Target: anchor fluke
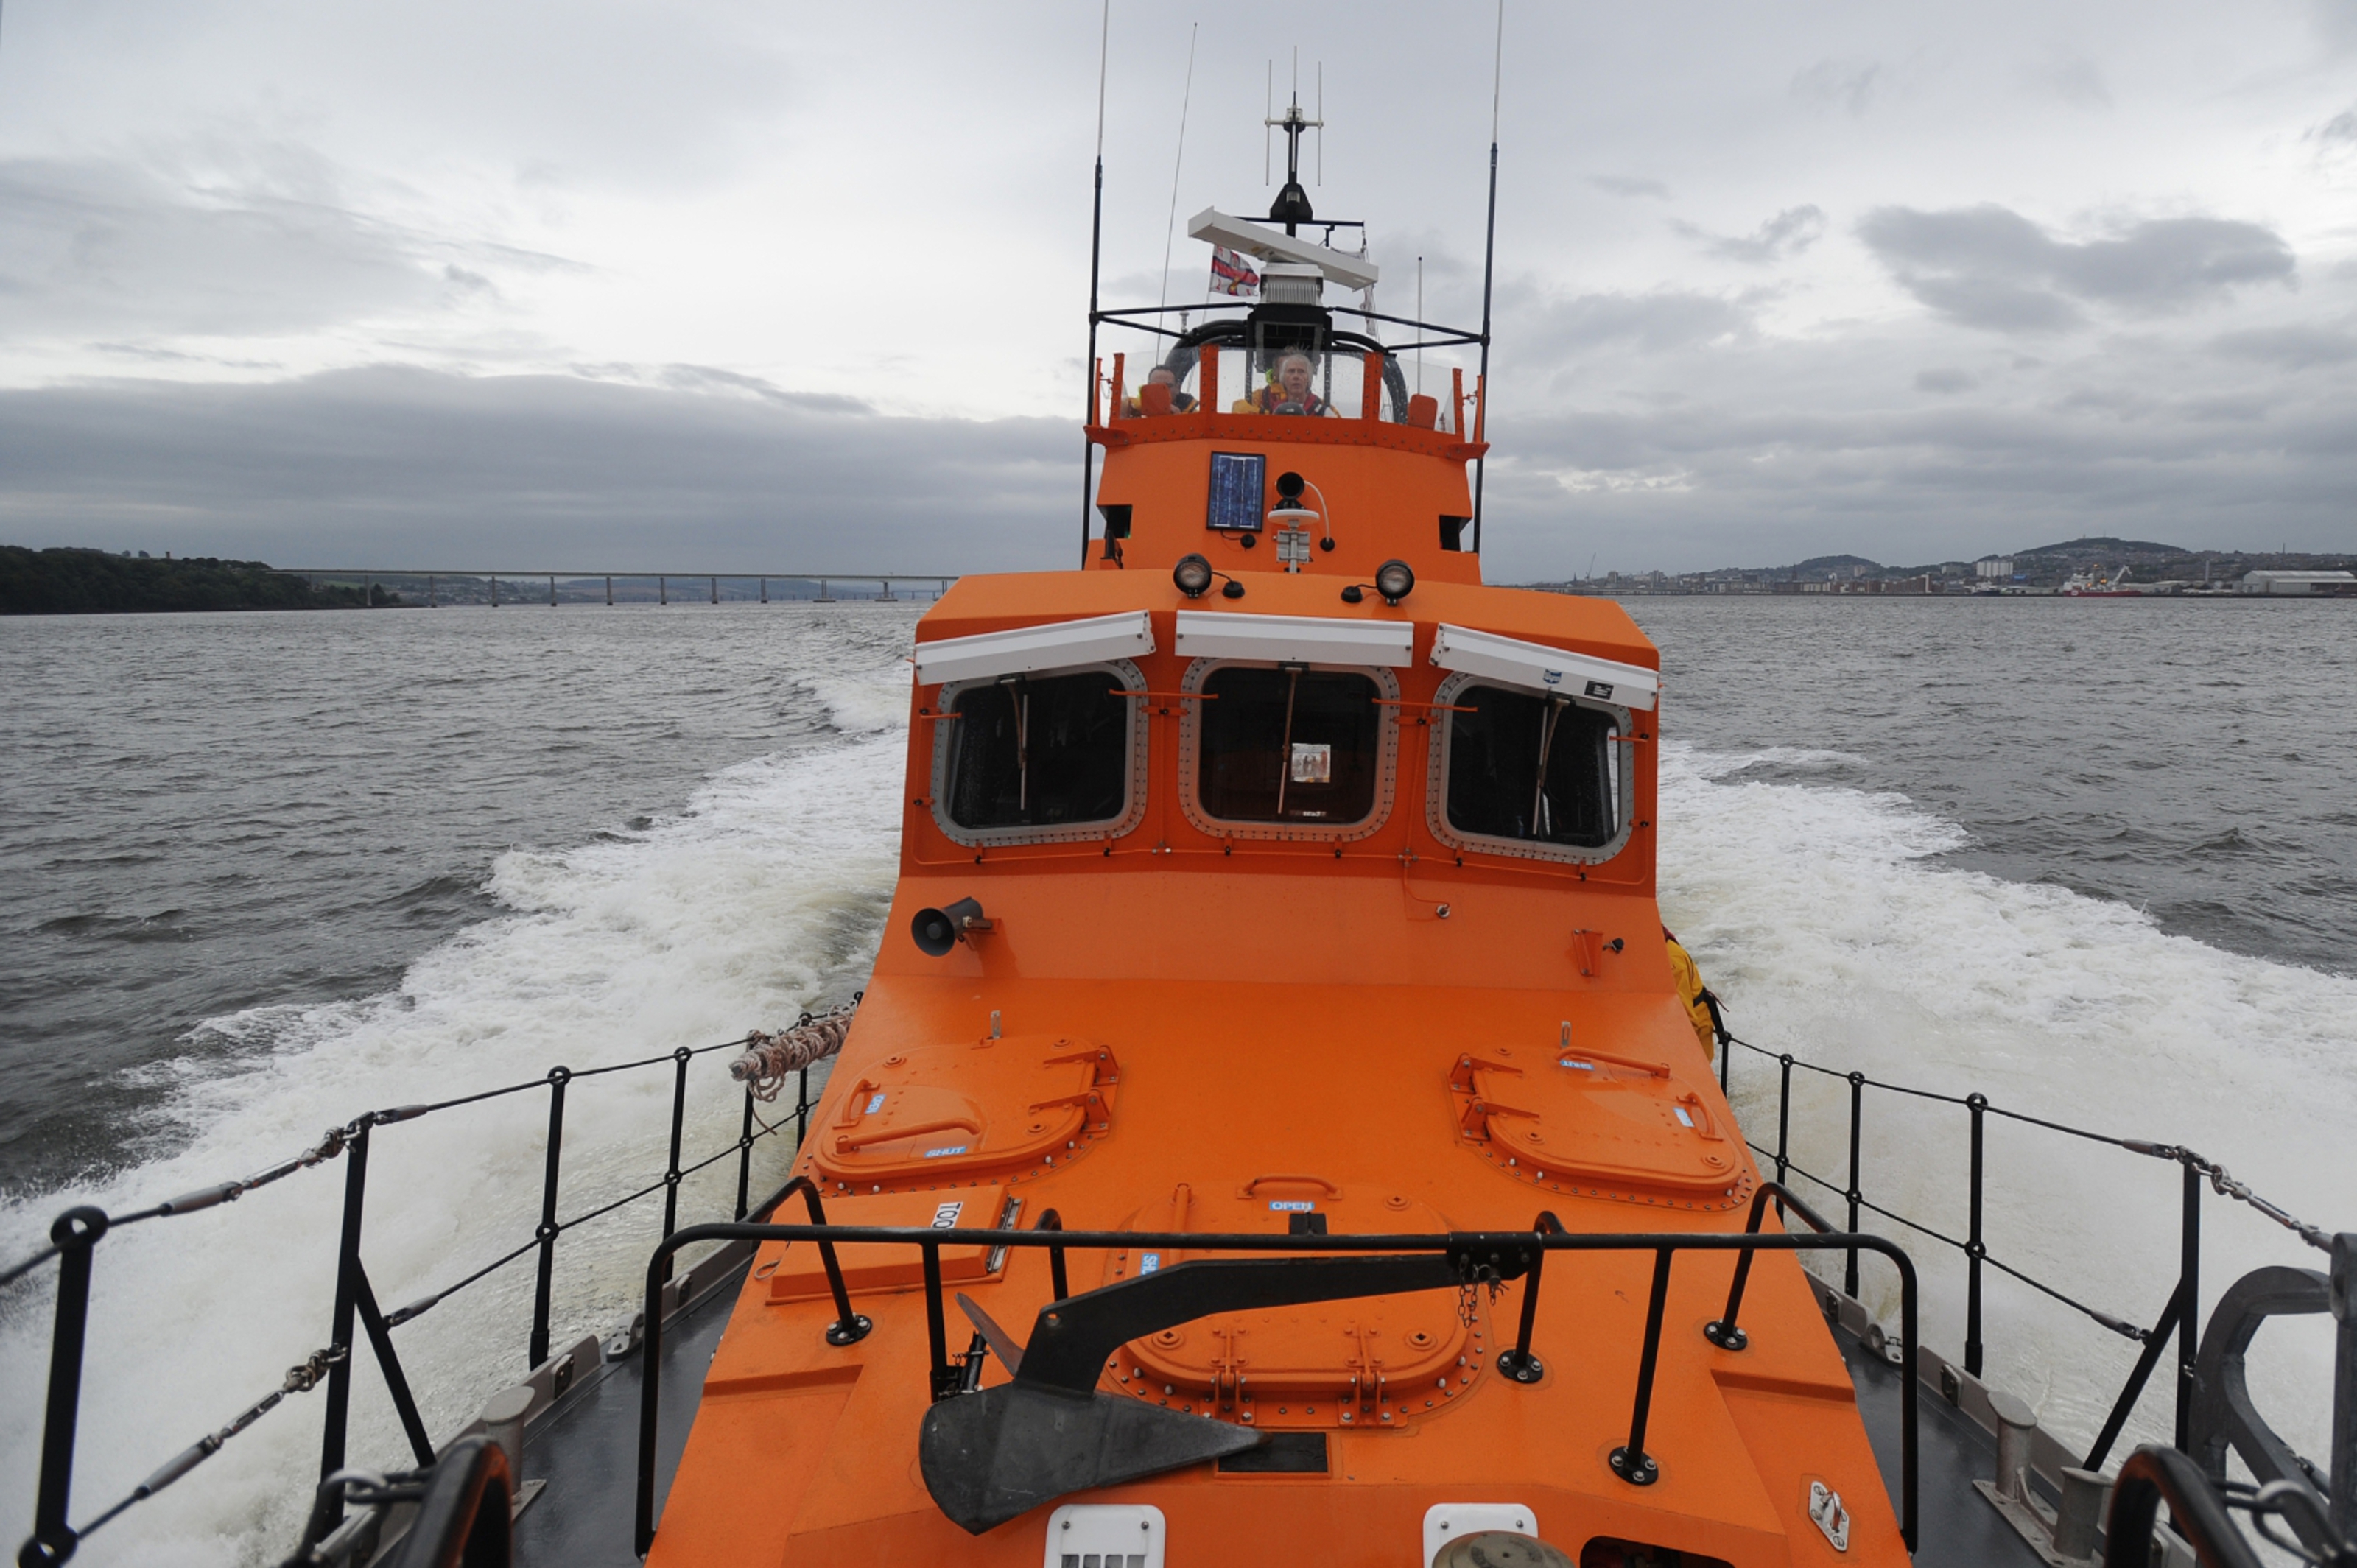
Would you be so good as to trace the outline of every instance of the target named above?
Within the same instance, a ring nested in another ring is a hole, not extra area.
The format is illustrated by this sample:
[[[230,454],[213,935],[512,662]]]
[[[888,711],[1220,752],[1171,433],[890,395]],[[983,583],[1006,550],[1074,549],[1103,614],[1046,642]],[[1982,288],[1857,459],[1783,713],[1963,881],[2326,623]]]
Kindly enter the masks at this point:
[[[976,1536],[1043,1504],[1085,1490],[1113,1486],[1239,1453],[1262,1444],[1264,1434],[1221,1421],[1174,1412],[1125,1397],[1098,1393],[1078,1395],[1007,1383],[931,1405],[921,1422],[919,1448],[920,1475],[944,1516]]]

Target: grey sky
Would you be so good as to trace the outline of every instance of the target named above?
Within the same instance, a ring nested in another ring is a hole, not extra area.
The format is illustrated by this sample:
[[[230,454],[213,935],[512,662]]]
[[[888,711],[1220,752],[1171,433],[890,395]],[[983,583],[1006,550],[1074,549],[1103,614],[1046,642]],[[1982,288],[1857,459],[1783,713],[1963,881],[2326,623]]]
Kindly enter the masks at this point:
[[[769,569],[970,569],[1068,562],[1077,521],[1096,6],[352,5],[10,0],[0,37],[0,539],[311,559]],[[2093,532],[2255,547],[2357,548],[2357,5],[1555,5],[1510,0],[1506,26],[1490,571],[1499,578],[1781,560],[1846,549],[1896,562],[1970,555]],[[1107,296],[1151,303],[1160,279],[1189,23],[1202,22],[1178,212],[1265,207],[1259,122],[1269,60],[1282,98],[1298,43],[1305,102],[1324,92],[1322,213],[1369,220],[1383,309],[1405,310],[1422,255],[1428,316],[1476,318],[1492,16],[1487,5],[1182,6],[1114,0],[1106,147]],[[1178,239],[1171,297],[1200,295],[1205,248]]]

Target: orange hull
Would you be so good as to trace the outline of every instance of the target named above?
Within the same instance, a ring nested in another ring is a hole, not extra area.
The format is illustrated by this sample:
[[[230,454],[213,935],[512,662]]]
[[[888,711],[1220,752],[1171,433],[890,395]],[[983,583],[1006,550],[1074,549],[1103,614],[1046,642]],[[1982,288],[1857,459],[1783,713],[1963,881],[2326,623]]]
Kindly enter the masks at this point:
[[[1027,843],[960,842],[937,809],[942,684],[913,689],[900,881],[870,988],[795,1168],[822,1185],[833,1223],[1028,1227],[1052,1208],[1067,1230],[1275,1231],[1311,1211],[1340,1234],[1527,1230],[1547,1210],[1569,1231],[1739,1231],[1759,1176],[1675,986],[1654,899],[1657,711],[1632,710],[1626,737],[1630,822],[1613,853],[1574,862],[1468,847],[1432,811],[1438,628],[1462,628],[1650,671],[1659,656],[1614,603],[1480,586],[1478,555],[1441,550],[1435,517],[1465,513],[1467,443],[1374,423],[1205,414],[1106,427],[1103,500],[1133,508],[1122,560],[1085,572],[964,579],[924,618],[919,643],[1144,610],[1155,651],[1136,659],[1144,807],[1107,832]],[[1794,1258],[1761,1253],[1743,1308],[1749,1348],[1723,1351],[1701,1334],[1726,1304],[1732,1253],[1679,1253],[1669,1289],[1648,1439],[1660,1480],[1631,1486],[1607,1461],[1627,1439],[1653,1261],[1646,1252],[1555,1253],[1546,1263],[1533,1346],[1546,1370],[1534,1384],[1501,1376],[1525,1290],[1437,1291],[1206,1317],[1131,1345],[1109,1361],[1099,1391],[1262,1431],[1323,1434],[1323,1471],[1242,1474],[1202,1464],[1063,1500],[1153,1505],[1166,1520],[1168,1564],[1222,1565],[1267,1557],[1388,1565],[1417,1561],[1426,1509],[1439,1504],[1514,1503],[1573,1561],[1604,1537],[1741,1565],[1906,1561],[1842,1359]],[[835,1315],[806,1241],[762,1250],[724,1337],[649,1561],[666,1568],[718,1564],[1041,1563],[1049,1506],[972,1535],[937,1509],[918,1466],[917,1434],[930,1404],[925,1301],[912,1255],[845,1248],[856,1306],[876,1327],[844,1349],[823,1337]],[[1386,773],[1372,827],[1279,837],[1207,822],[1184,767],[1205,705],[1174,642],[1185,610],[1409,627],[1414,644],[1384,708]],[[1336,541],[1296,572],[1203,526],[1207,456],[1255,451],[1315,480]],[[949,1246],[944,1274],[1001,1325],[1028,1326],[1051,1294],[1045,1254]],[[940,958],[919,950],[911,918],[971,896],[988,914]],[[1171,583],[1172,563],[1200,549],[1245,593],[1189,601]],[[1075,1294],[1179,1260],[1074,1251]],[[1394,557],[1424,578],[1398,606],[1337,596]],[[1813,1480],[1837,1490],[1853,1517],[1844,1554],[1807,1515]]]

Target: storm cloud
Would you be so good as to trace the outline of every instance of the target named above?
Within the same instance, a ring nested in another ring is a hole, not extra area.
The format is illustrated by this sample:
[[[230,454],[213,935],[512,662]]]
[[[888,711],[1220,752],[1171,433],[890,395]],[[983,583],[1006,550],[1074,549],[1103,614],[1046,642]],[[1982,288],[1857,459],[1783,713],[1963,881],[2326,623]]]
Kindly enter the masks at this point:
[[[1077,432],[1060,421],[891,419],[852,399],[784,392],[702,367],[660,367],[637,384],[573,376],[460,376],[386,366],[251,385],[122,381],[0,393],[0,445],[9,479],[0,497],[0,537],[68,536],[74,543],[251,556],[283,564],[554,567],[583,570],[948,571],[1063,564],[1078,533]]]
[[[1727,236],[1713,235],[1684,222],[1673,225],[1678,231],[1699,242],[1706,252],[1720,258],[1757,265],[1771,263],[1805,252],[1824,232],[1826,225],[1825,214],[1813,203],[1783,209],[1749,235]]]
[[[1859,224],[1859,236],[1901,285],[1928,307],[1964,325],[2001,332],[2051,332],[2078,325],[2085,319],[2082,306],[2101,305],[2141,314],[2169,314],[2222,301],[2239,286],[2295,283],[2296,258],[2279,235],[2258,224],[2206,217],[2157,219],[2126,225],[2115,235],[2077,242],[2061,240],[2017,212],[1991,204],[1940,212],[1889,206],[1870,211]]]
[[[1065,562],[1078,535],[1099,59],[1095,31],[1058,12],[877,4],[830,9],[721,0],[662,19],[615,0],[494,8],[423,0],[399,13],[184,1],[128,29],[105,7],[11,3],[0,94],[0,539],[395,565],[457,555],[661,569],[954,571]],[[1887,560],[1963,558],[2079,532],[2348,545],[2357,482],[2357,242],[2343,211],[2353,148],[2347,28],[2299,9],[2241,13],[2091,0],[2063,26],[2025,0],[1972,8],[1795,11],[1508,8],[1500,120],[1486,570],[1509,580],[1856,553]],[[1494,39],[1394,0],[1303,0],[1201,31],[1173,7],[1114,6],[1105,98],[1102,293],[1107,305],[1201,307],[1209,257],[1169,214],[1265,208],[1270,60],[1281,102],[1293,44],[1327,127],[1302,150],[1318,212],[1364,220],[1380,312],[1425,317],[1475,330],[1482,313]],[[1424,349],[1423,385],[1479,367],[1478,349]],[[1099,352],[1153,353],[1146,338],[1106,328]]]

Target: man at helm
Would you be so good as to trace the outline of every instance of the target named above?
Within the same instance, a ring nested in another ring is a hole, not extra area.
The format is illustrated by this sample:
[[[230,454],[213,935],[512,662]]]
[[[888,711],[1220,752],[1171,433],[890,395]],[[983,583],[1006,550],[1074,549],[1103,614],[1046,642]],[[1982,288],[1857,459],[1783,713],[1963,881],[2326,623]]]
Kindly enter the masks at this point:
[[[1263,413],[1336,417],[1332,407],[1311,390],[1315,368],[1310,354],[1297,349],[1281,352],[1271,369],[1269,383],[1254,395],[1237,403],[1232,413]]]

